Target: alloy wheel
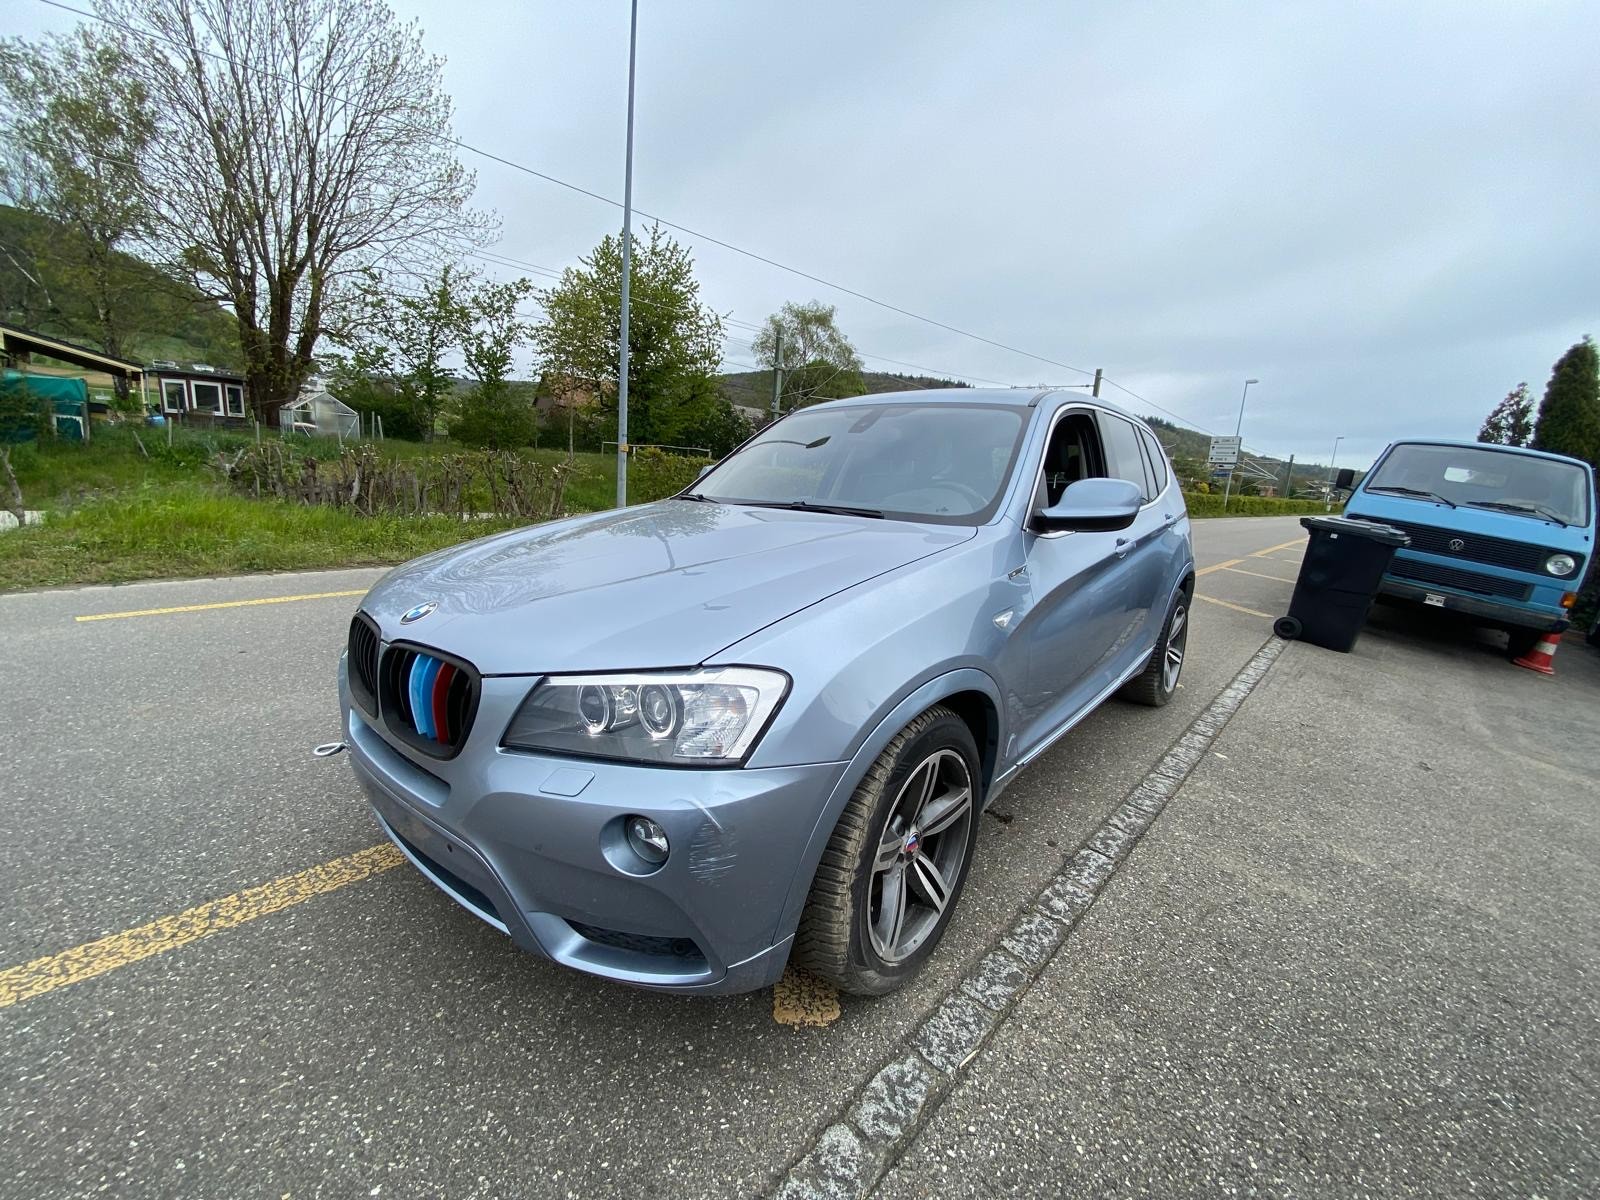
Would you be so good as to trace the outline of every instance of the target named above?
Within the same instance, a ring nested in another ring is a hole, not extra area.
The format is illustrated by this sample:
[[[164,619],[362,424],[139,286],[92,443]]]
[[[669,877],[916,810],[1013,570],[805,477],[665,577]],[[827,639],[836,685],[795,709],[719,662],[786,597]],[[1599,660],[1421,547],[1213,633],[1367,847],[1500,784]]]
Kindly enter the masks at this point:
[[[973,817],[974,788],[966,758],[952,749],[934,751],[907,774],[893,802],[874,859],[869,887],[868,933],[873,950],[886,962],[899,962],[910,956],[938,926],[960,877]]]
[[[1163,652],[1163,688],[1169,692],[1175,689],[1181,671],[1186,648],[1187,632],[1187,609],[1181,597],[1171,615],[1167,639]]]

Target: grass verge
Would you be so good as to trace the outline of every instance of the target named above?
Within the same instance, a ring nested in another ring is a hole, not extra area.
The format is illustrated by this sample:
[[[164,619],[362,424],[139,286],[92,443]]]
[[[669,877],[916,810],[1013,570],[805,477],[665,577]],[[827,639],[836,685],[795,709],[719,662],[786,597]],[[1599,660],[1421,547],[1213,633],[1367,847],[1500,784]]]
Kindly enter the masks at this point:
[[[245,499],[194,484],[146,485],[132,492],[90,500],[70,510],[52,514],[44,523],[0,534],[0,592],[56,586],[369,565],[388,565],[466,540],[516,526],[517,522],[488,520],[469,522],[443,517],[361,517],[342,510]]]

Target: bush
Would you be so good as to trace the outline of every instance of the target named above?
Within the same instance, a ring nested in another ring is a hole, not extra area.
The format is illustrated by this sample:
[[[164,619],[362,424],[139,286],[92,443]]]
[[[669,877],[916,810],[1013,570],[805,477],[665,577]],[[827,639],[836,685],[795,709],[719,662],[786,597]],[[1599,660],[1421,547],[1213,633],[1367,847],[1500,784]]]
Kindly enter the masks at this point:
[[[651,447],[637,449],[630,455],[628,471],[630,502],[640,503],[661,499],[675,494],[687,488],[697,479],[704,468],[712,464],[713,459],[673,454]]]
[[[1229,499],[1225,514],[1223,507],[1224,496],[1218,494],[1202,494],[1184,492],[1188,513],[1193,517],[1224,516],[1280,516],[1324,513],[1326,501],[1305,499],[1287,499],[1271,497],[1233,496]]]
[[[449,427],[449,438],[466,445],[499,449],[514,449],[537,443],[539,430],[537,415],[530,395],[515,385],[502,382],[476,386],[460,398]]]

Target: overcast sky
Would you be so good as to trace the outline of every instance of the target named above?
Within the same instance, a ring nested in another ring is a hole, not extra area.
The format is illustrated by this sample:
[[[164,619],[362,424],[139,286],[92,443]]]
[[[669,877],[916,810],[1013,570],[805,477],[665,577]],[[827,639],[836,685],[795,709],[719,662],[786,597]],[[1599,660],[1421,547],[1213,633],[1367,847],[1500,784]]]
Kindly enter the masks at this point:
[[[1212,433],[1232,433],[1243,379],[1258,376],[1244,419],[1247,446],[1324,462],[1337,435],[1346,465],[1362,465],[1398,435],[1473,436],[1486,412],[1521,379],[1541,394],[1552,363],[1577,337],[1600,330],[1600,44],[1592,7],[1573,3],[1038,3],[641,0],[634,202],[640,208],[962,329],[1089,371],[1098,366],[1153,404],[1107,392],[1141,414],[1167,410]],[[620,200],[627,46],[627,0],[390,0],[444,57],[462,140]],[[703,242],[692,241],[708,301],[752,324],[787,300],[825,299],[873,369],[897,370],[882,355],[963,376],[1022,384],[1083,382],[1075,373],[909,319]],[[620,223],[618,210],[468,154],[481,201],[504,219],[502,252],[549,268],[567,266]],[[18,33],[67,28],[69,14],[12,0]],[[729,370],[752,361],[747,343],[729,343]]]

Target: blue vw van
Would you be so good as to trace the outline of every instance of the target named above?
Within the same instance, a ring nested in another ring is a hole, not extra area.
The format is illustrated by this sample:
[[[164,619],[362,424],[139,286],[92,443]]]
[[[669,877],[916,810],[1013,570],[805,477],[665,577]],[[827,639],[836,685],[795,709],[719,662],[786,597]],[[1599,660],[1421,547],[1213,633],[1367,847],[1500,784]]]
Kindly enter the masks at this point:
[[[1348,499],[1345,516],[1391,525],[1410,535],[1409,547],[1397,551],[1379,589],[1380,595],[1466,614],[1480,623],[1506,629],[1514,655],[1528,650],[1542,632],[1564,629],[1595,550],[1596,504],[1594,471],[1581,460],[1533,450],[1470,442],[1415,440],[1390,444]]]

